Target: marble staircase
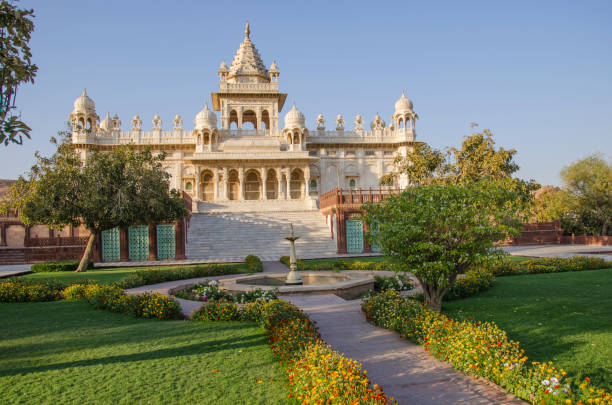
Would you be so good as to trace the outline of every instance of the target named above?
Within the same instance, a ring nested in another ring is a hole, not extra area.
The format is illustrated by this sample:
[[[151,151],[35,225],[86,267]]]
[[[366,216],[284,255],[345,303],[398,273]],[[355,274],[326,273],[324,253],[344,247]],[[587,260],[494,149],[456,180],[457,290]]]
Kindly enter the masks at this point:
[[[238,262],[249,254],[257,255],[263,260],[277,260],[281,256],[289,254],[289,242],[283,238],[289,234],[289,224],[293,223],[295,234],[301,236],[296,242],[296,251],[299,258],[308,258],[332,256],[336,254],[336,244],[326,223],[325,218],[317,209],[308,209],[308,202],[300,201],[264,201],[238,201],[226,203],[199,203],[198,213],[192,214],[187,239],[187,260],[207,260],[235,258]]]

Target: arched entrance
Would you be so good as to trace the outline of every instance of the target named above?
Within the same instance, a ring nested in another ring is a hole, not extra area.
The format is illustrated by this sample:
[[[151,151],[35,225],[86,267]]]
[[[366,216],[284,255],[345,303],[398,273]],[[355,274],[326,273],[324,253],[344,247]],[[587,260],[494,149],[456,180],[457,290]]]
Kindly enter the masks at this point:
[[[271,200],[278,199],[278,181],[276,171],[273,169],[269,169],[267,173],[266,186],[266,193],[267,199]]]
[[[254,170],[251,170],[246,173],[245,180],[245,200],[259,200],[261,195],[261,183],[258,172]]]
[[[238,200],[239,193],[240,189],[240,184],[237,171],[232,169],[229,173],[228,178],[228,196],[229,200]]]
[[[212,201],[214,198],[214,178],[212,172],[207,171],[201,174],[201,197],[202,201]]]
[[[296,169],[291,173],[290,188],[290,193],[291,199],[304,199],[304,176],[302,170]]]

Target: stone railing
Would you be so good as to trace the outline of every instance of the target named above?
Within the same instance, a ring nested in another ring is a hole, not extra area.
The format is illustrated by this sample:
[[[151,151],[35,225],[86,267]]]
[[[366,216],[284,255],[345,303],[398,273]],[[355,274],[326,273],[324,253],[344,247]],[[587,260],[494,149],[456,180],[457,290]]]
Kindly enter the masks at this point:
[[[358,204],[360,205],[366,202],[378,203],[391,195],[396,195],[402,192],[404,190],[397,188],[384,188],[380,187],[376,189],[347,189],[337,188],[325,193],[320,196],[320,209],[324,209],[330,207],[347,204]]]
[[[128,144],[132,143],[137,145],[142,144],[195,144],[195,138],[192,131],[153,131],[149,132],[139,131],[123,131],[121,132],[113,132],[109,133],[103,132],[92,133],[76,132],[72,134],[72,143],[77,144],[90,144],[109,145]]]
[[[219,92],[226,93],[236,93],[240,92],[249,93],[278,93],[278,82],[262,83],[233,83],[221,82],[219,86]]]
[[[233,129],[225,129],[220,131],[220,135],[227,137],[231,137],[254,136],[266,136],[270,135],[270,130],[264,130],[266,129],[259,130],[255,130]]]
[[[88,236],[80,237],[63,237],[57,236],[59,237],[33,238],[24,238],[24,247],[40,247],[63,246],[82,246],[86,245],[89,237]]]
[[[400,129],[391,131],[390,127],[380,130],[316,130],[310,131],[306,142],[317,143],[380,143],[411,142],[415,140],[415,132],[411,129]]]

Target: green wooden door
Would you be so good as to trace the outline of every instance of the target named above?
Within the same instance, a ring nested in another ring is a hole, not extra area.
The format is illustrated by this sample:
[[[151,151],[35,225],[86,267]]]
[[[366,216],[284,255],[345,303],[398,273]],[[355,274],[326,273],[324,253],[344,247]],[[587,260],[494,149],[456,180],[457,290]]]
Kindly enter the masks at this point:
[[[363,224],[361,220],[346,220],[347,247],[347,253],[363,253]]]
[[[149,233],[147,225],[130,226],[128,230],[129,238],[129,259],[132,260],[141,261],[148,260],[149,256]]]
[[[115,261],[120,261],[120,231],[118,227],[103,231],[102,232],[102,262]]]
[[[157,252],[158,260],[171,259],[175,259],[175,226],[172,224],[165,224],[161,225],[157,225]]]
[[[380,246],[374,243],[370,245],[370,247],[372,252],[379,252],[383,249]],[[373,224],[371,228],[370,227],[370,232],[375,235],[378,230],[378,224]]]

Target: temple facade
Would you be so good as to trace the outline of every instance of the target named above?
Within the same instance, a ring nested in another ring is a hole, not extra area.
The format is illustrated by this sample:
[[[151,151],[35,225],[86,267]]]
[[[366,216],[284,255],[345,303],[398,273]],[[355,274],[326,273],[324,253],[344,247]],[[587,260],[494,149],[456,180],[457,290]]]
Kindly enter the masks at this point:
[[[418,117],[413,110],[413,104],[403,93],[395,104],[395,111],[387,124],[377,113],[368,124],[359,114],[350,124],[340,115],[327,121],[321,113],[317,118],[314,127],[308,129],[305,117],[294,104],[280,120],[287,94],[279,91],[279,69],[274,61],[267,69],[250,37],[250,30],[247,23],[244,37],[229,67],[222,61],[218,72],[220,80],[218,91],[211,94],[211,109],[208,104],[195,116],[193,129],[185,129],[182,117],[177,114],[169,125],[158,116],[153,117],[151,131],[143,130],[143,120],[136,114],[131,121],[131,128],[126,131],[117,115],[108,114],[100,121],[94,102],[85,91],[74,103],[74,109],[69,117],[73,128],[72,142],[84,160],[92,150],[106,150],[124,144],[132,144],[168,154],[163,168],[171,175],[171,187],[187,192],[198,204],[194,204],[194,211],[210,202],[226,202],[246,200],[302,200],[313,208],[317,208],[320,195],[335,188],[354,189],[379,188],[379,178],[392,172],[395,155],[405,154],[415,141],[415,121]],[[396,177],[394,187],[404,187],[405,179]]]

